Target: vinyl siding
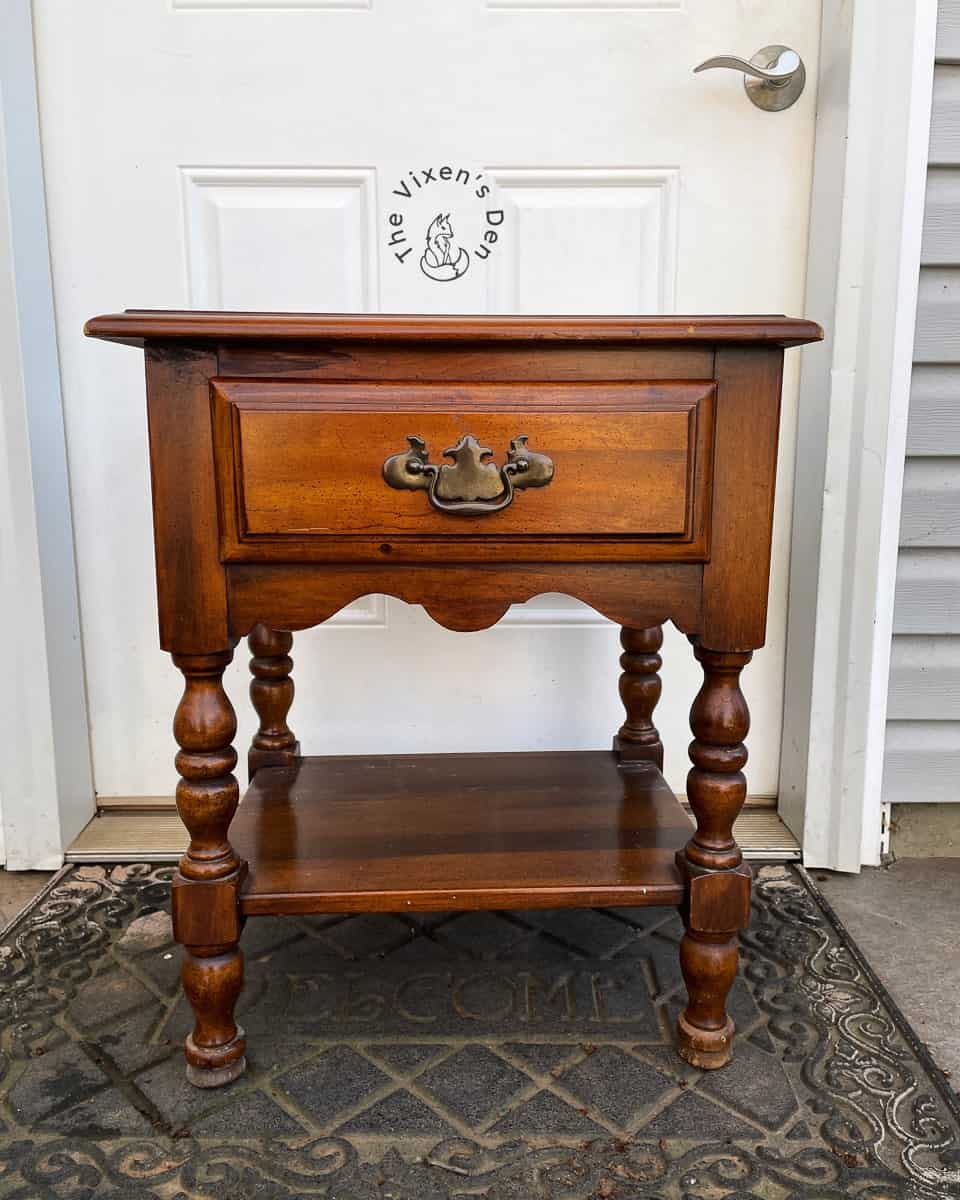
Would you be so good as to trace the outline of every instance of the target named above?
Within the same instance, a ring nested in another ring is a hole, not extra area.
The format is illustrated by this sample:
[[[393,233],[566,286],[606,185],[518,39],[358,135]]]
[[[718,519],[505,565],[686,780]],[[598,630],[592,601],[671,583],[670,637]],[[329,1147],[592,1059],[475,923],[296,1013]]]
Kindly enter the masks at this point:
[[[941,0],[940,7],[919,297],[905,469],[882,798],[889,802],[960,802],[960,0]]]
[[[941,0],[939,7],[937,46],[937,61],[942,64],[951,63],[960,63],[960,3],[956,0]]]

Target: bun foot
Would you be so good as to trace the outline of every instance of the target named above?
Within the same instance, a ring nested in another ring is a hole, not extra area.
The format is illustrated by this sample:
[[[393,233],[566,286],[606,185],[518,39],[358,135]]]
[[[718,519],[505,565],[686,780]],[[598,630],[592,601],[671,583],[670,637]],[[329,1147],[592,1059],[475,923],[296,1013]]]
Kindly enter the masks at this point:
[[[682,1013],[678,1019],[678,1051],[681,1057],[696,1069],[712,1070],[724,1067],[731,1061],[733,1054],[734,1022],[728,1017],[724,1027],[718,1030],[705,1030],[690,1025]]]
[[[200,1067],[188,1060],[186,1064],[186,1078],[192,1086],[203,1089],[211,1089],[228,1085],[240,1077],[246,1069],[245,1042],[242,1031],[238,1029],[238,1038],[234,1045],[240,1052],[238,1056],[221,1065]],[[187,1038],[187,1054],[196,1058],[196,1049],[192,1044],[192,1037]]]
[[[186,1077],[191,1086],[203,1089],[210,1089],[225,1086],[240,1077],[246,1069],[246,1058],[243,1056],[234,1062],[224,1067],[209,1069],[200,1069],[187,1062],[185,1067]]]

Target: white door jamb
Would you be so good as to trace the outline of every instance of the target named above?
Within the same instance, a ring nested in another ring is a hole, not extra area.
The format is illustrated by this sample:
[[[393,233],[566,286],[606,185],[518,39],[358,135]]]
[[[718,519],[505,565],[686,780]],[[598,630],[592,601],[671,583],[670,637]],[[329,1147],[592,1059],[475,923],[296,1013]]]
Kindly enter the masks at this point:
[[[78,596],[43,183],[30,0],[6,0],[0,44],[0,599],[3,634],[4,685],[0,692],[0,726],[4,734],[3,774],[0,778],[0,861],[10,869],[55,869],[63,863],[63,851],[95,812],[81,643]]]
[[[780,816],[802,842],[806,865],[849,871],[881,861],[881,787],[900,510],[918,284],[937,19],[937,0],[825,0],[805,314],[826,326],[826,343],[803,352],[790,576]]]

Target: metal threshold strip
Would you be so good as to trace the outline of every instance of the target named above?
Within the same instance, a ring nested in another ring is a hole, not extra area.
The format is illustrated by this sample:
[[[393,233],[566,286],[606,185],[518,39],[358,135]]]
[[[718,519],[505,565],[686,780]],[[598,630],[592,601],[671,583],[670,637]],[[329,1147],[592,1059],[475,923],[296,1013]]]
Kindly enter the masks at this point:
[[[166,798],[147,798],[138,800],[114,801],[101,807],[97,815],[81,832],[64,855],[67,862],[130,862],[135,861],[176,862],[186,848],[187,834],[171,801]],[[748,802],[733,829],[747,860],[780,861],[800,861],[800,847],[796,839],[779,818],[772,802]]]

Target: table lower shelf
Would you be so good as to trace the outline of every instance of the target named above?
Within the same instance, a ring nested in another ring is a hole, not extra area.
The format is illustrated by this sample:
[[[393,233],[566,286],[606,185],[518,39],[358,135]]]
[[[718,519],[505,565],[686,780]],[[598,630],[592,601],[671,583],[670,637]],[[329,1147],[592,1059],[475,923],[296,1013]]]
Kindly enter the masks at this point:
[[[459,910],[507,908],[673,905],[682,902],[684,887],[673,858],[690,836],[692,824],[655,766],[643,763],[620,767],[613,752],[588,752],[303,758],[297,767],[260,769],[231,824],[231,843],[250,866],[240,903],[245,914],[276,913]]]

